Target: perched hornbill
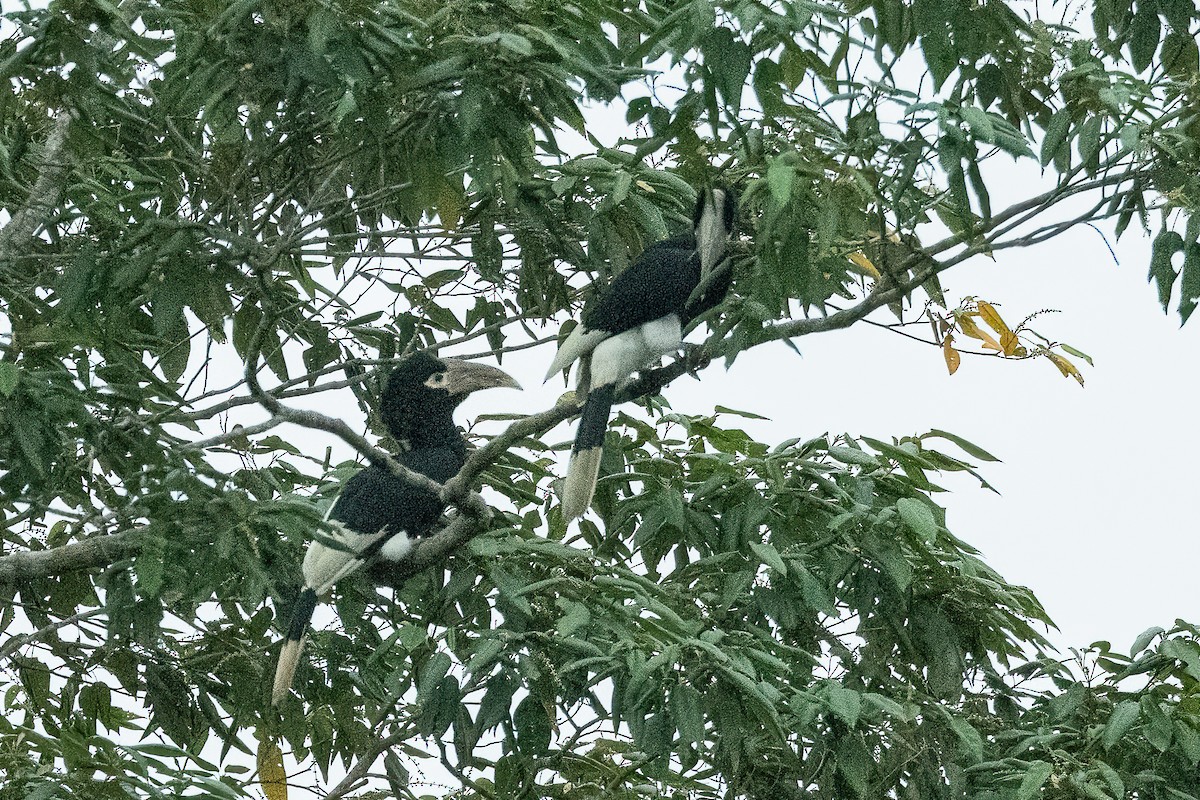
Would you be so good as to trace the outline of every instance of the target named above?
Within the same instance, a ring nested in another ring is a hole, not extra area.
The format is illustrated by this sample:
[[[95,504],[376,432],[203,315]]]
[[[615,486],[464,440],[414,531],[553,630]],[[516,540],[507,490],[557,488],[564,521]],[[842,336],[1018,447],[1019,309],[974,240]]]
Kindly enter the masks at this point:
[[[436,494],[392,474],[385,466],[372,464],[350,478],[326,517],[335,529],[329,536],[339,547],[313,540],[303,560],[304,585],[295,604],[275,675],[272,702],[278,705],[290,690],[304,637],[318,599],[338,581],[367,564],[380,560],[399,561],[414,547],[414,539],[428,534],[441,516],[446,506]],[[466,461],[467,443],[453,422],[453,410],[474,390],[496,387],[521,388],[511,376],[491,366],[418,353],[404,359],[390,374],[380,403],[383,422],[404,451],[396,456],[396,462],[441,484],[457,474]]]
[[[590,377],[581,365],[578,382],[587,392],[562,493],[562,512],[566,522],[582,515],[589,506],[595,488],[610,409],[617,391],[633,372],[680,348],[684,326],[719,303],[729,289],[731,273],[726,266],[724,273],[711,278],[699,297],[691,298],[696,289],[724,259],[729,235],[733,228],[737,205],[733,193],[723,187],[699,192],[693,218],[693,230],[649,246],[583,313],[581,322],[563,342],[547,374],[547,379],[590,353]]]

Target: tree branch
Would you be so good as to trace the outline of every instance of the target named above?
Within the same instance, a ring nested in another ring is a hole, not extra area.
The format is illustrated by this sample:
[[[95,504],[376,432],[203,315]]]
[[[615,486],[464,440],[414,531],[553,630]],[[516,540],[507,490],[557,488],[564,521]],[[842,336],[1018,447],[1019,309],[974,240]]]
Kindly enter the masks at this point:
[[[0,230],[0,264],[9,261],[28,250],[28,243],[49,215],[62,192],[64,177],[71,161],[64,152],[69,125],[73,116],[70,112],[62,111],[56,118],[52,129],[44,144],[42,156],[37,166],[38,177],[26,201],[25,206],[13,214],[8,224]]]
[[[23,580],[92,569],[109,565],[119,560],[135,555],[141,550],[143,530],[135,529],[113,534],[99,535],[82,541],[74,542],[46,550],[16,552],[0,557],[0,586],[11,586]]]
[[[349,769],[345,777],[325,796],[324,800],[339,800],[360,786],[377,758],[391,748],[402,743],[414,735],[413,729],[406,728],[378,741],[366,754],[359,757],[354,766]]]
[[[101,607],[86,610],[47,625],[31,633],[15,636],[0,646],[0,662],[7,659],[23,647],[39,640],[43,637],[61,628],[72,625],[86,619],[105,613],[106,609]]]

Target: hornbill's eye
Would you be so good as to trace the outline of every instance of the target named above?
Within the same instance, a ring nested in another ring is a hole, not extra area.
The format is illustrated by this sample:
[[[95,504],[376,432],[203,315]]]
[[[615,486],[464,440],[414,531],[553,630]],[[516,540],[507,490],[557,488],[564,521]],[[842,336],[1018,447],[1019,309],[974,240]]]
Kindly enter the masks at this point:
[[[427,385],[435,387],[439,387],[444,385],[446,380],[446,372],[440,372],[432,375],[427,381]]]

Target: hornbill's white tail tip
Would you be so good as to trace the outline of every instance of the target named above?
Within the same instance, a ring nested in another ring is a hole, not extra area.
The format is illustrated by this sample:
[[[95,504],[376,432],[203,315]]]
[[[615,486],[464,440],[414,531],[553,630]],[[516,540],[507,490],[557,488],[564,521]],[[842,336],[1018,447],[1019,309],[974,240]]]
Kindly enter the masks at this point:
[[[288,694],[293,682],[304,640],[288,640],[284,641],[279,657],[275,674],[272,692],[272,705],[278,706]]]
[[[278,705],[287,695],[293,682],[305,636],[317,602],[317,593],[307,585],[301,592],[292,610],[292,615],[280,653],[275,674],[272,692],[272,705]]]
[[[566,476],[564,480],[561,505],[564,522],[569,522],[583,515],[590,505],[597,481],[602,452],[602,447],[593,447],[572,453]]]

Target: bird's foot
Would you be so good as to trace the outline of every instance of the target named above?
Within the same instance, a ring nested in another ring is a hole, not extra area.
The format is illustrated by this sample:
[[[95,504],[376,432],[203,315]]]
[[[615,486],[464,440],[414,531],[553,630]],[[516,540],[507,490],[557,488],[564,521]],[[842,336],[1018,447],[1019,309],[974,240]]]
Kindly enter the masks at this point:
[[[712,357],[705,346],[701,344],[693,344],[684,342],[682,346],[682,359],[685,371],[694,378],[699,378],[698,373],[711,363]]]

